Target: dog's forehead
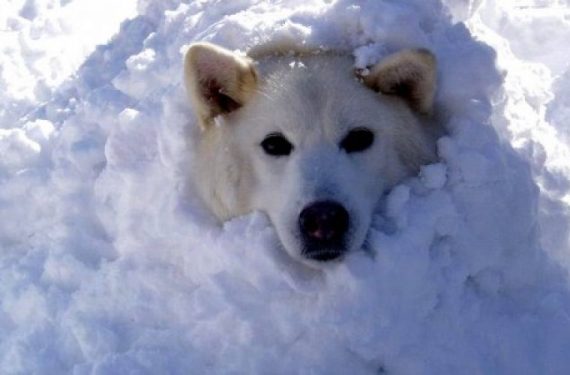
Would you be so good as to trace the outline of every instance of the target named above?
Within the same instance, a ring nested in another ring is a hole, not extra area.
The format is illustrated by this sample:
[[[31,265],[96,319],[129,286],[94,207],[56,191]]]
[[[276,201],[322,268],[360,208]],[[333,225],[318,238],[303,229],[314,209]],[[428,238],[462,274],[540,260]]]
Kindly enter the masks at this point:
[[[337,133],[343,133],[348,128],[358,126],[372,126],[370,116],[372,110],[376,110],[379,104],[375,93],[365,87],[353,74],[352,60],[349,56],[324,55],[318,56],[281,58],[277,61],[271,61],[268,65],[259,67],[261,78],[258,101],[262,111],[271,121],[265,121],[266,126],[279,128],[274,130],[291,131],[296,134],[325,133],[337,138]]]

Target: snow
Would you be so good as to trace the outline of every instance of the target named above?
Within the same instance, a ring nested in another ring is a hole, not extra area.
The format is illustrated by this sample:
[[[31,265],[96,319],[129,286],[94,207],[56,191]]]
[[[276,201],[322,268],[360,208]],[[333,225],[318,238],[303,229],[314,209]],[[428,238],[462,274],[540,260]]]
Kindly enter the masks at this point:
[[[15,0],[0,5],[0,216],[0,373],[226,373],[561,374],[570,372],[570,297],[567,274],[570,267],[569,153],[570,69],[567,61],[570,15],[567,2],[553,0],[513,1],[406,0],[401,2],[364,0],[206,1],[142,0],[138,2]],[[263,44],[285,47],[295,44],[353,52],[356,67],[362,68],[394,50],[418,45],[432,49],[440,61],[438,103],[446,109],[448,134],[438,141],[439,163],[422,167],[421,174],[392,189],[379,209],[367,241],[371,252],[355,252],[341,264],[320,270],[309,269],[292,260],[274,245],[278,237],[263,213],[252,213],[218,225],[199,203],[188,184],[189,152],[186,140],[196,128],[181,82],[182,54],[190,42],[204,39],[241,51]]]
[[[94,2],[87,0],[7,0],[0,3],[0,83],[3,87],[0,108],[0,122],[8,125],[50,98],[63,81],[79,67],[97,44],[104,43],[117,31],[119,23],[127,17],[136,15],[136,2],[132,0],[117,2],[110,0]],[[106,11],[112,6],[113,12]]]

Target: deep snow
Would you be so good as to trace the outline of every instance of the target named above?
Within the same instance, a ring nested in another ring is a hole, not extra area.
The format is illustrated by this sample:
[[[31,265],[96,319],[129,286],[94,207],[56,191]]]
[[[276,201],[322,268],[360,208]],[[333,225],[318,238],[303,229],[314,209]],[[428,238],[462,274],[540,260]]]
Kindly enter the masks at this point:
[[[0,57],[0,247],[0,373],[236,373],[554,374],[570,373],[569,214],[569,157],[570,71],[568,63],[569,4],[561,1],[512,1],[408,0],[399,2],[366,0],[203,1],[141,0],[136,4],[122,1],[124,9],[108,19],[118,2],[89,2],[97,11],[86,12],[87,1],[28,0],[0,6],[2,53]],[[447,110],[449,135],[438,141],[439,163],[424,167],[420,175],[393,189],[379,209],[368,241],[376,257],[356,252],[343,263],[317,272],[291,261],[273,245],[278,239],[265,216],[257,212],[217,226],[189,189],[187,141],[195,124],[181,84],[182,52],[194,40],[209,40],[240,51],[261,43],[299,43],[354,52],[357,67],[372,63],[388,51],[417,45],[433,49],[440,62],[439,104]],[[104,42],[126,17],[115,37],[93,51],[94,44]],[[30,39],[45,43],[29,49]],[[97,27],[83,35],[88,23]]]

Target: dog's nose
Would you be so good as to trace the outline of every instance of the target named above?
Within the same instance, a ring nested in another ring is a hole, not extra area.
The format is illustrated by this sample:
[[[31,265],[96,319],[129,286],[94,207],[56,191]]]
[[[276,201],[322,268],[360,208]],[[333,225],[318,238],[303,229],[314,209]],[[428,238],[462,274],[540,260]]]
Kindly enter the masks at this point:
[[[304,208],[299,217],[299,223],[301,232],[306,239],[312,244],[307,252],[306,256],[320,260],[326,260],[333,259],[341,255],[342,251],[339,250],[343,245],[344,236],[348,229],[349,223],[349,216],[347,211],[343,206],[336,202],[330,201],[320,201],[312,204]]]

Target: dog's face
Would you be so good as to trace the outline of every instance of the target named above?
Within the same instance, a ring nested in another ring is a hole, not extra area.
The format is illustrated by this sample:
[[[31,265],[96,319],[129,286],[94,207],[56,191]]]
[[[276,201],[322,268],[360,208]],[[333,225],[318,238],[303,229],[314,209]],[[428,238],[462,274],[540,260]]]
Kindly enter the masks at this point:
[[[433,98],[435,65],[433,57],[427,51],[406,51],[373,68],[369,75],[359,79],[354,74],[350,57],[326,54],[297,57],[265,57],[256,68],[253,62],[211,45],[199,44],[191,47],[186,57],[186,84],[203,129],[202,138],[197,149],[199,183],[204,200],[221,219],[256,210],[266,211],[276,229],[283,246],[290,255],[312,265],[340,258],[345,254],[362,246],[367,234],[374,208],[384,192],[433,157],[433,146],[418,120],[418,115],[430,111]]]

